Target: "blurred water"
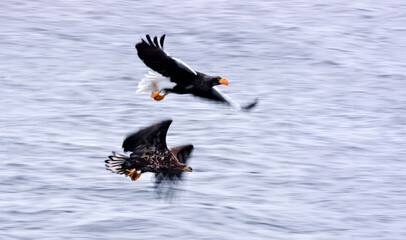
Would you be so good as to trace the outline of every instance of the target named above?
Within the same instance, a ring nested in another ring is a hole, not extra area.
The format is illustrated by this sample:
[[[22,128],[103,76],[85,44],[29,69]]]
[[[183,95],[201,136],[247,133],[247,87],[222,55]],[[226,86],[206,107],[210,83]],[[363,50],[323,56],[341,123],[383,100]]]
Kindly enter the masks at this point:
[[[0,78],[1,84],[0,181],[0,239],[162,239],[166,237],[185,239],[404,239],[406,235],[405,171],[406,136],[406,53],[406,3],[402,1],[264,1],[167,1],[98,1],[93,3],[81,1],[16,1],[2,0],[0,4]],[[103,161],[112,150],[120,151],[121,142],[127,134],[165,118],[174,118],[168,137],[169,146],[192,143],[196,146],[190,164],[195,171],[187,175],[176,198],[171,202],[157,198],[153,188],[153,174],[144,174],[136,183],[105,170]],[[247,103],[257,96],[261,103],[251,113],[243,113],[189,96],[170,95],[161,102],[155,102],[147,95],[135,95],[137,84],[148,69],[137,57],[134,45],[146,33],[153,35],[167,34],[166,50],[199,71],[224,76],[230,80],[230,86],[220,88],[240,103]]]

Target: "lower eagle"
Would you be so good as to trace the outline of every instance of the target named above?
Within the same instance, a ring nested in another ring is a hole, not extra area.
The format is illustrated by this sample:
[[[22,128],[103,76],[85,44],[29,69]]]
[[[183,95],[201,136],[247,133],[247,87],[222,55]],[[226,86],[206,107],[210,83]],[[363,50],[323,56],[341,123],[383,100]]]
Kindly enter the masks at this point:
[[[128,156],[113,152],[109,159],[105,160],[106,168],[114,173],[121,174],[125,174],[126,177],[130,177],[133,181],[137,180],[144,172],[154,172],[158,183],[165,179],[170,180],[181,179],[183,171],[192,172],[192,168],[186,164],[187,161],[193,149],[193,145],[184,145],[168,149],[166,142],[166,138],[167,132],[172,120],[166,120],[140,130],[127,137],[124,141],[122,146],[125,152],[133,152]]]

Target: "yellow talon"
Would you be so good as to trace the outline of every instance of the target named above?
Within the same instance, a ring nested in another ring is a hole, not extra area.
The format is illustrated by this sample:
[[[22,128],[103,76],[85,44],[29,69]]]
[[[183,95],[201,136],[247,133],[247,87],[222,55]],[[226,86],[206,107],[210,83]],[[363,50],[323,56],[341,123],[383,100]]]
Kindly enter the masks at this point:
[[[151,97],[155,99],[158,95],[159,97],[159,95],[161,91],[159,90],[157,91],[152,93],[151,96]]]
[[[143,173],[136,173],[136,177],[134,179],[132,176],[131,180],[132,178],[132,181],[136,181],[141,175]]]
[[[163,95],[159,95],[154,98],[156,101],[160,101],[163,100],[166,95],[165,92]]]
[[[143,173],[137,173],[137,170],[134,168],[130,170],[127,169],[126,171],[129,172],[125,174],[127,178],[129,176],[133,182],[134,181],[137,180],[141,175]],[[134,176],[135,174],[135,178]]]
[[[136,169],[134,168],[130,170],[127,169],[126,171],[129,172],[125,174],[126,177],[130,176],[132,178],[135,172],[136,175]]]
[[[155,99],[156,101],[160,101],[163,100],[166,95],[166,93],[163,93],[163,95],[158,95],[162,92],[159,90],[154,92],[151,94],[151,97]]]

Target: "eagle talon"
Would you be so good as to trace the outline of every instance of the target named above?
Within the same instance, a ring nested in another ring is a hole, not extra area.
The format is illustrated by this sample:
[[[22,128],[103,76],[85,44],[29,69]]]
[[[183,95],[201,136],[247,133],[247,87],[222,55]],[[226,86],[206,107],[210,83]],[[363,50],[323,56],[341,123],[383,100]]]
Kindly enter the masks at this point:
[[[161,94],[160,96],[161,91],[159,90],[157,91],[156,91],[151,94],[151,97],[155,99],[156,101],[160,101],[163,100],[166,95],[165,91],[162,96]]]
[[[135,178],[133,175],[131,179],[133,181],[135,181],[140,177],[142,173],[136,173],[136,174]]]
[[[155,98],[158,97],[161,91],[159,90],[157,91],[156,91],[151,94],[151,98],[157,99]]]
[[[129,172],[125,174],[126,177],[130,176],[132,178],[135,172],[135,175],[137,170],[134,168],[130,170],[127,169],[126,171]]]
[[[137,170],[134,168],[130,170],[127,169],[126,171],[129,172],[125,174],[127,178],[129,176],[133,182],[134,181],[137,180],[141,175],[143,173],[137,173]]]
[[[166,95],[166,93],[162,94],[164,95],[159,95],[153,98],[157,101],[159,101],[163,100]]]

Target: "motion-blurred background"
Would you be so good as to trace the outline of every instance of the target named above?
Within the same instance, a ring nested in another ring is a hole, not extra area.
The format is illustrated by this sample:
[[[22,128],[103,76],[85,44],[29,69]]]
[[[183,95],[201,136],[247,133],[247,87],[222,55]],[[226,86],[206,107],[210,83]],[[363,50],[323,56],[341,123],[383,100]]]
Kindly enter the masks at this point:
[[[207,0],[187,1],[78,1],[21,1],[1,0],[0,5],[0,127],[0,235],[2,239],[310,239],[402,239],[406,237],[405,169],[406,140],[406,67],[406,3],[402,1],[211,1]],[[171,200],[158,198],[153,187],[153,174],[145,174],[136,182],[104,170],[104,161],[111,151],[120,151],[122,141],[127,134],[166,118],[174,119],[168,134],[168,146],[190,143],[196,145],[190,164],[194,169],[179,186],[176,197]],[[258,97],[260,104],[249,113],[239,111],[186,95],[171,94],[158,103],[146,95],[136,95],[137,84],[149,69],[138,59],[134,46],[145,34],[160,35],[167,34],[165,48],[172,56],[179,58],[196,70],[229,78],[230,86],[219,87],[242,105]]]

